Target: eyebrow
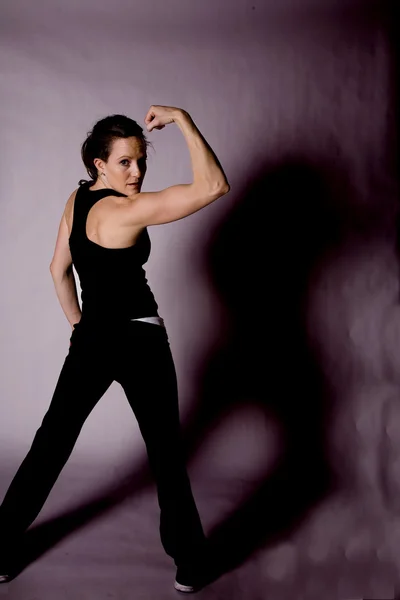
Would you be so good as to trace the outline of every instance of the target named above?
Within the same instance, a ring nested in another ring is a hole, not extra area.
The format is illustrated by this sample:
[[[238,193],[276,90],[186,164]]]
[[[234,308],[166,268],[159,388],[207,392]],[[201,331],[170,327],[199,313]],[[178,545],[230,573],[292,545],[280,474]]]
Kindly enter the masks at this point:
[[[120,156],[117,160],[119,160],[123,158],[132,158],[131,156],[127,155],[122,155],[124,156]],[[139,159],[142,158],[146,158],[147,156],[146,154],[142,154],[139,158]]]

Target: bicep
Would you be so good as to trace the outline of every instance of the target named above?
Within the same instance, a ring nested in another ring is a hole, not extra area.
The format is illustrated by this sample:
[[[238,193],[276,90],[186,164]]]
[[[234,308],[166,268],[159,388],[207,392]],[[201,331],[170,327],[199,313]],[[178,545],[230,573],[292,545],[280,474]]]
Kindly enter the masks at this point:
[[[192,184],[179,184],[167,188],[158,192],[141,192],[131,205],[131,213],[132,221],[143,226],[161,224],[172,222],[183,218],[196,212],[218,198],[225,193],[219,189],[214,191],[210,191],[206,192],[198,189]]]
[[[53,256],[50,266],[52,273],[61,274],[68,272],[70,270],[72,263],[72,259],[69,246],[69,235],[65,212],[64,212],[60,223]]]

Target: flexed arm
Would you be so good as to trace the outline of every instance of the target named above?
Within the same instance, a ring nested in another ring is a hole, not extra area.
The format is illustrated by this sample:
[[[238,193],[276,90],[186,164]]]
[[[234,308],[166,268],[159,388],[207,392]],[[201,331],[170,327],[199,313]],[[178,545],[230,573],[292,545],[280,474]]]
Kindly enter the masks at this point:
[[[135,224],[144,226],[165,223],[180,219],[197,211],[214,201],[228,192],[230,188],[223,170],[215,154],[187,112],[179,108],[160,106],[152,106],[146,115],[145,122],[148,131],[155,129],[160,129],[171,123],[176,123],[184,136],[190,153],[193,173],[193,182],[189,184],[183,184],[175,185],[158,192],[148,192],[138,193],[131,207],[131,219]]]

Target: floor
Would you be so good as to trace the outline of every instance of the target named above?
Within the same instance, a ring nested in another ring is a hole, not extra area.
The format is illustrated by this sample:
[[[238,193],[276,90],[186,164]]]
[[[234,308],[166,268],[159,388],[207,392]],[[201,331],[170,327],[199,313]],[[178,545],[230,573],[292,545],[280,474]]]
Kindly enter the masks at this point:
[[[99,486],[95,476],[90,477],[81,469],[70,468],[57,483],[40,516],[28,534],[24,552],[26,566],[13,581],[0,585],[0,597],[16,600],[170,600],[185,597],[173,588],[175,570],[173,562],[163,551],[158,534],[158,508],[154,486],[144,473],[129,492],[113,496],[114,500],[97,493]],[[385,521],[365,503],[361,512],[359,499],[336,496],[325,499],[290,531],[263,541],[258,548],[246,553],[248,557],[194,596],[200,600],[357,600],[363,598],[385,600],[393,599],[397,571],[392,559],[392,551],[400,531],[400,520]],[[192,478],[194,492],[207,534],[222,521],[227,521],[234,511],[239,489],[243,500],[250,490],[242,481],[216,481]],[[237,527],[238,537],[232,528],[230,541],[240,547],[242,530]],[[88,502],[88,488],[93,489],[100,500]],[[274,516],[265,505],[264,521],[273,522]],[[4,492],[6,479],[4,472],[0,482]]]

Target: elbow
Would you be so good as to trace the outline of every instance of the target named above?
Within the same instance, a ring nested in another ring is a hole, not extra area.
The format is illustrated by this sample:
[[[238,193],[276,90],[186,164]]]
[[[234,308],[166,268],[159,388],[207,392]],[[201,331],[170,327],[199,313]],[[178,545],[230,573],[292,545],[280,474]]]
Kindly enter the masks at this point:
[[[50,267],[49,267],[51,275],[53,279],[53,280],[58,281],[65,279],[64,278],[69,276],[72,270],[72,265],[66,268],[55,267],[57,266],[50,264]]]
[[[51,263],[49,269],[52,277],[54,278],[59,276],[59,270],[55,265]]]
[[[220,182],[213,187],[211,194],[212,196],[217,198],[222,196],[226,194],[230,191],[230,187],[229,183],[225,180],[221,182]]]
[[[221,187],[221,191],[222,195],[223,195],[227,194],[230,190],[230,186],[228,182],[226,180],[223,185]]]

